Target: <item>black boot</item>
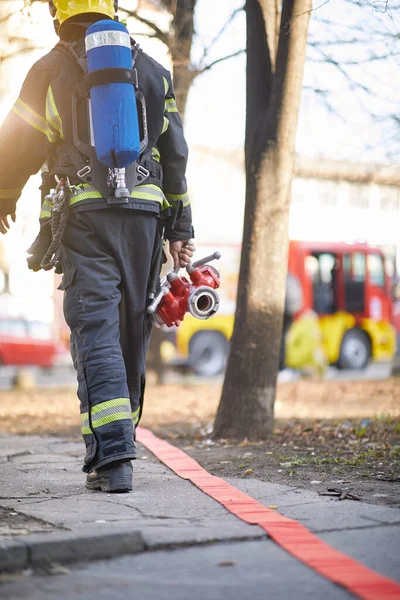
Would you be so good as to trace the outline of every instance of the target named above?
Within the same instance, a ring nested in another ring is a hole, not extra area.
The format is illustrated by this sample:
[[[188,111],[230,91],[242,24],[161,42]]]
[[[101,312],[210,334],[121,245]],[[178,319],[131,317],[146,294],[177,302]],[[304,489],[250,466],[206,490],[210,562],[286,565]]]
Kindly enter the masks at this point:
[[[131,461],[124,461],[122,462],[118,462],[110,463],[91,472],[87,475],[86,486],[87,488],[95,490],[100,490],[104,492],[125,492],[132,491],[132,479],[133,469]]]

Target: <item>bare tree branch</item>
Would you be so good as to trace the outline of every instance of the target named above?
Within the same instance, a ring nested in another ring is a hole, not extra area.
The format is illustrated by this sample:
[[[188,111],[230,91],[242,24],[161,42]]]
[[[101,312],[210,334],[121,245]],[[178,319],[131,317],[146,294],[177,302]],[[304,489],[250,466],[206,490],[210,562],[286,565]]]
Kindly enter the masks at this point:
[[[163,32],[154,22],[139,15],[137,11],[132,11],[125,8],[121,7],[121,9],[127,16],[135,19],[144,24],[154,31],[154,35],[151,37],[155,37],[159,39],[170,49],[171,45],[171,39],[168,33]]]
[[[31,44],[29,45],[24,45],[19,48],[16,50],[7,54],[2,54],[0,51],[0,64],[2,64],[8,60],[15,58],[16,54],[21,55],[28,54],[28,53],[39,49],[40,50],[41,48],[35,45]]]
[[[246,51],[245,49],[241,49],[237,51],[228,55],[217,59],[213,61],[207,65],[203,67],[198,70],[198,74],[204,73],[205,72],[209,70],[216,65],[220,63],[240,55],[244,54]]]
[[[400,53],[389,53],[382,55],[371,55],[365,58],[357,60],[352,60],[340,61],[340,66],[357,66],[368,63],[368,64],[379,61],[386,60],[390,58],[395,58],[400,56]],[[322,64],[327,62],[328,59],[325,58],[321,59],[309,58],[310,62],[318,63]],[[319,50],[320,46],[313,44],[308,44],[315,48]],[[332,63],[331,59],[328,61]],[[338,63],[335,62],[336,67]]]
[[[220,39],[226,31],[237,15],[245,9],[244,5],[233,11],[228,19],[218,33],[214,38],[208,45],[204,50],[203,58],[205,58],[213,47]]]
[[[176,4],[176,0],[152,0],[152,3],[156,5],[157,6],[161,5],[166,11],[172,13]]]
[[[291,21],[292,22],[301,16],[305,14],[310,14],[318,10],[331,1],[329,0],[325,0],[323,3],[316,7],[302,13],[301,13],[294,15]]]

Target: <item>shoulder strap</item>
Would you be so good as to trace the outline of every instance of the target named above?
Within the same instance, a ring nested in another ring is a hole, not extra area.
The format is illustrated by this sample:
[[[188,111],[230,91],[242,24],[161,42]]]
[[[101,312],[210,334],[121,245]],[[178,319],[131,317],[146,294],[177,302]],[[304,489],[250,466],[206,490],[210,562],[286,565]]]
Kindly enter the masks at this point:
[[[88,70],[87,66],[86,55],[84,44],[83,45],[76,41],[72,42],[67,42],[61,39],[54,49],[57,49],[61,52],[66,56],[73,59],[74,63],[78,65],[82,70],[86,74]],[[66,50],[65,52],[64,47]]]
[[[141,50],[140,45],[133,40],[131,38],[132,57],[132,70],[135,66],[136,60],[138,55]]]

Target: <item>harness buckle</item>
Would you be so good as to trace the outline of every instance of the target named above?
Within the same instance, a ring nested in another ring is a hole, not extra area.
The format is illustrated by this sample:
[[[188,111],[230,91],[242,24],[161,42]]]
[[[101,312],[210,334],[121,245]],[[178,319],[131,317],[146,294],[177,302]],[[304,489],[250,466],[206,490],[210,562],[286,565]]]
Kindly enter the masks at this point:
[[[150,171],[141,165],[138,165],[136,171],[145,178],[149,177],[150,173]]]
[[[88,165],[87,165],[81,169],[78,172],[77,170],[77,175],[79,178],[83,178],[91,173],[92,170],[90,166]]]

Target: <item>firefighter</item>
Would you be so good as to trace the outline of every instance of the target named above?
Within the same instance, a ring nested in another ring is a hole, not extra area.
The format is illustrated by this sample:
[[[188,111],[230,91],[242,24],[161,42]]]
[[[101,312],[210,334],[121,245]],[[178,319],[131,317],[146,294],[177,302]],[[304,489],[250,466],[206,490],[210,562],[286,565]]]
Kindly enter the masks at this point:
[[[35,270],[55,265],[64,272],[60,289],[64,290],[64,315],[71,332],[71,353],[77,373],[82,429],[86,449],[83,470],[87,474],[86,487],[108,492],[132,491],[132,460],[136,458],[135,430],[141,417],[145,384],[145,360],[151,329],[146,310],[149,302],[149,289],[160,274],[162,238],[169,240],[169,249],[175,266],[189,264],[195,248],[186,242],[193,236],[191,213],[185,174],[188,152],[176,103],[170,73],[131,42],[138,88],[144,97],[147,109],[148,142],[135,164],[125,170],[130,197],[114,195],[107,180],[107,169],[94,155],[85,153],[85,146],[77,144],[77,138],[90,141],[88,103],[76,101],[76,90],[86,71],[85,34],[88,27],[104,19],[117,20],[118,3],[113,0],[53,0],[49,6],[60,41],[48,54],[37,62],[28,73],[19,96],[0,131],[0,231],[5,234],[16,216],[16,204],[29,177],[44,165],[39,235],[30,250],[29,267]]]

